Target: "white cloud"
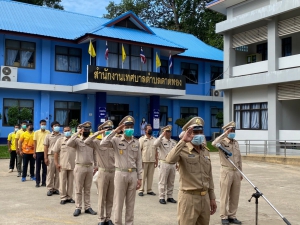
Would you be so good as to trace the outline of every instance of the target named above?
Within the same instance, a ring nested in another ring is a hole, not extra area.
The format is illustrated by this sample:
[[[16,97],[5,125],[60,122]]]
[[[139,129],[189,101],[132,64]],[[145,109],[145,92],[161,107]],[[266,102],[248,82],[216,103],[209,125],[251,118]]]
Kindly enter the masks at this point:
[[[62,0],[61,4],[64,6],[64,10],[67,11],[94,16],[103,17],[103,14],[106,14],[107,12],[105,8],[109,3],[109,1],[113,1],[111,0]],[[118,4],[122,0],[114,0],[114,2]]]

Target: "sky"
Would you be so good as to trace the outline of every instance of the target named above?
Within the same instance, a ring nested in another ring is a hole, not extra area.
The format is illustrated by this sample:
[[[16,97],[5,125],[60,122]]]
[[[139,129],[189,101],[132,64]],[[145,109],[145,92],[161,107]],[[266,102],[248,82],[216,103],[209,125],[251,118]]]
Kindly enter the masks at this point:
[[[61,3],[63,6],[65,11],[67,11],[79,13],[94,16],[103,17],[103,14],[106,14],[107,12],[105,8],[109,3],[110,1],[114,1],[117,4],[121,2],[121,0],[62,0]]]

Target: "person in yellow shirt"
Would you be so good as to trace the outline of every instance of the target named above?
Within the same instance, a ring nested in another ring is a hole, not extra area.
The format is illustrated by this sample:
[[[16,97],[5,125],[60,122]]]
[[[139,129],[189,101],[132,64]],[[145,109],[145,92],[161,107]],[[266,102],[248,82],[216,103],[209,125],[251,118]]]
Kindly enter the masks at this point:
[[[17,131],[16,135],[15,136],[15,142],[17,157],[17,169],[18,173],[17,177],[20,177],[22,172],[22,154],[21,156],[18,142],[20,138],[21,134],[25,132],[27,127],[27,121],[22,121],[21,124],[21,129]]]
[[[41,184],[41,186],[46,186],[46,185],[47,165],[45,164],[44,159],[44,145],[43,145],[45,138],[47,134],[50,134],[50,130],[46,130],[46,120],[40,120],[40,130],[35,131],[33,141],[34,139],[34,154],[33,156],[36,161],[36,186],[34,187],[40,187],[40,182]],[[42,183],[41,180],[41,176],[40,174],[41,170],[41,166],[42,168]]]
[[[35,159],[33,158],[34,150],[34,142],[33,138],[34,138],[33,126],[30,122],[27,126],[27,131],[26,131],[21,135],[18,145],[19,143],[20,155],[24,156],[23,157],[23,166],[22,177],[21,181],[24,182],[26,181],[27,171],[28,166],[28,162],[30,162],[30,180],[34,180],[35,182],[36,178],[34,176],[34,169]]]
[[[9,169],[9,173],[13,172],[16,163],[16,167],[17,165],[17,156],[16,152],[15,137],[16,133],[19,129],[19,124],[16,124],[14,127],[14,131],[9,134],[7,140],[8,150],[10,154],[10,160]]]

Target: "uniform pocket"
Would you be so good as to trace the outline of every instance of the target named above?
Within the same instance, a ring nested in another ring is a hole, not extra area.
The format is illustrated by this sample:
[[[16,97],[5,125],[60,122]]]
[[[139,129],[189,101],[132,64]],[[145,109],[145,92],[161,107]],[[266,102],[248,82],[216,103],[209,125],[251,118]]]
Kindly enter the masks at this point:
[[[200,168],[199,159],[198,157],[196,158],[190,158],[186,159],[187,164],[189,172],[192,173],[198,173],[200,172]]]

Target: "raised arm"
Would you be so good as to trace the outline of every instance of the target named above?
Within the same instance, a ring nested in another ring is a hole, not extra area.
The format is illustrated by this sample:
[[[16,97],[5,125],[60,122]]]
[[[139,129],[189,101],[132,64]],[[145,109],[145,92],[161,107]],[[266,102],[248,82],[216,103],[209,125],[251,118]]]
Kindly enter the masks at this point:
[[[162,142],[163,136],[164,138],[165,130],[154,142],[154,147],[156,147],[157,148],[158,146],[159,148]]]
[[[69,139],[66,144],[66,145],[70,147],[75,148],[77,144],[76,139],[78,138],[80,131],[78,131],[78,132],[71,136],[71,138],[69,138]]]
[[[222,142],[222,140],[223,140],[227,137],[231,130],[231,128],[227,130],[223,133],[223,134],[216,138],[212,143],[213,146],[216,146],[217,144]]]
[[[93,146],[93,142],[98,135],[102,134],[107,130],[100,130],[102,131],[98,131],[93,134],[93,135],[88,137],[84,142],[84,143],[88,145]]]

